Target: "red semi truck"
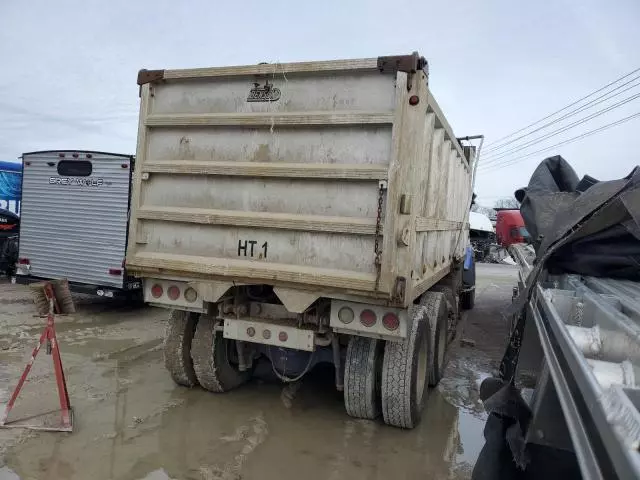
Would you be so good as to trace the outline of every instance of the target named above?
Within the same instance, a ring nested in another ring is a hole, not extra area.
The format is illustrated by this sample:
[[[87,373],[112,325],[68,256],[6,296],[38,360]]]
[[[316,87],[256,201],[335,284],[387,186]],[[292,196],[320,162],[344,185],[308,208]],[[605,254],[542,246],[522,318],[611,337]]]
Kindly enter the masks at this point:
[[[519,210],[511,209],[505,209],[503,210],[497,210],[496,221],[496,235],[497,241],[502,247],[506,248],[515,243],[524,243],[528,242],[530,236],[525,226],[524,221]]]

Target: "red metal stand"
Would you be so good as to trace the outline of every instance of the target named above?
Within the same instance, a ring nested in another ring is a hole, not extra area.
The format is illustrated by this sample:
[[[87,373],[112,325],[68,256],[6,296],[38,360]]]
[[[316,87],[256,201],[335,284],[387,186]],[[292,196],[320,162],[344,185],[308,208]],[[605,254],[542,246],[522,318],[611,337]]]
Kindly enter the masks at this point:
[[[31,357],[7,405],[3,416],[0,422],[0,427],[9,428],[23,428],[53,431],[72,431],[73,423],[73,416],[66,385],[66,382],[61,360],[58,342],[57,342],[54,324],[54,310],[59,311],[51,283],[44,283],[44,294],[49,301],[50,306],[46,326],[40,337],[39,343],[34,349]],[[60,406],[60,410],[30,417],[24,420],[40,417],[48,416],[59,411],[60,417],[54,420],[48,419],[42,424],[26,424],[19,420],[7,422],[8,416],[23,386],[42,345],[46,343],[46,353],[52,355]]]

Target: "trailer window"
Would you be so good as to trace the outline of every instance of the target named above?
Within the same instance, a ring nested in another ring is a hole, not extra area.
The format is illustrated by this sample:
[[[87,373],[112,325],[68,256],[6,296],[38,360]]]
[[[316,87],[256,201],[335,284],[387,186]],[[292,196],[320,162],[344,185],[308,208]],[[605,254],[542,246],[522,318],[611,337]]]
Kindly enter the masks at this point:
[[[92,172],[92,164],[90,161],[82,160],[60,160],[57,165],[57,171],[59,175],[64,176],[90,176]]]

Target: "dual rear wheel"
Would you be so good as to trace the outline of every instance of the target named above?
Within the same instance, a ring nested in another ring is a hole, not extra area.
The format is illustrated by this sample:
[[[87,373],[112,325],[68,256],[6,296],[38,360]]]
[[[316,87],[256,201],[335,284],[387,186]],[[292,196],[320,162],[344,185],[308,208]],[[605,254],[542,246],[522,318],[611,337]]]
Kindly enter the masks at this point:
[[[345,406],[348,414],[356,418],[375,419],[381,412],[386,424],[403,428],[413,428],[419,423],[427,396],[427,386],[435,386],[441,380],[446,364],[446,349],[448,341],[448,309],[445,294],[441,292],[427,292],[422,296],[420,304],[410,308],[410,322],[408,336],[402,341],[385,341],[361,337],[351,337],[348,347],[345,368]]]
[[[422,296],[420,304],[412,306],[409,310],[410,321],[407,337],[401,341],[386,341],[364,337],[351,337],[347,350],[344,377],[344,400],[347,413],[356,418],[373,419],[382,414],[386,424],[403,428],[413,428],[419,423],[427,396],[427,387],[437,385],[445,370],[449,328],[449,311],[446,292],[429,291]],[[193,387],[199,385],[213,392],[224,392],[235,388],[249,380],[252,371],[239,371],[234,342],[224,338],[214,317],[176,310],[170,315],[165,338],[164,353],[165,365],[174,381],[182,386]]]
[[[170,315],[165,336],[164,351],[165,366],[172,378],[177,384],[189,387],[200,385],[207,390],[214,392],[225,392],[237,387],[249,380],[251,373],[250,369],[243,372],[238,369],[237,355],[235,351],[235,343],[224,338],[222,332],[216,328],[217,322],[215,317],[177,310],[173,310]]]

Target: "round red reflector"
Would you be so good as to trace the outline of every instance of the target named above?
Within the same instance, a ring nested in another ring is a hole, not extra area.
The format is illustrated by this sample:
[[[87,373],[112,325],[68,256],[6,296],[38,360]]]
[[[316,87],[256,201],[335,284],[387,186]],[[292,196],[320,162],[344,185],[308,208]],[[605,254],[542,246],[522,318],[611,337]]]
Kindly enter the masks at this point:
[[[152,287],[151,292],[151,293],[154,298],[160,298],[163,294],[163,289],[161,285],[157,284],[156,284]]]
[[[72,156],[74,158],[78,158],[79,156],[79,154],[77,153],[73,153]]]
[[[271,334],[270,330],[266,329],[268,330],[264,330],[262,333],[263,338],[268,340],[269,339],[271,338]]]
[[[167,293],[169,298],[174,301],[178,299],[180,295],[180,290],[177,286],[173,285],[171,286],[170,286]]]
[[[86,154],[86,158],[92,158],[92,154]]]
[[[64,158],[65,156],[65,154],[64,153],[60,153],[57,155],[61,158]]]
[[[399,326],[399,319],[397,315],[395,313],[389,312],[383,316],[382,322],[384,327],[389,330],[392,331],[396,330]]]
[[[255,334],[255,329],[252,327],[248,327],[246,332],[249,337],[253,337]]]
[[[419,97],[416,95],[412,95],[409,99],[409,104],[413,106],[417,105],[419,102]]]
[[[288,335],[287,333],[282,331],[283,332],[280,332],[278,337],[281,342],[286,342],[288,339]]]
[[[368,310],[363,310],[360,315],[360,321],[364,326],[369,327],[373,326],[376,322],[377,319],[375,313],[371,310],[366,309]]]

